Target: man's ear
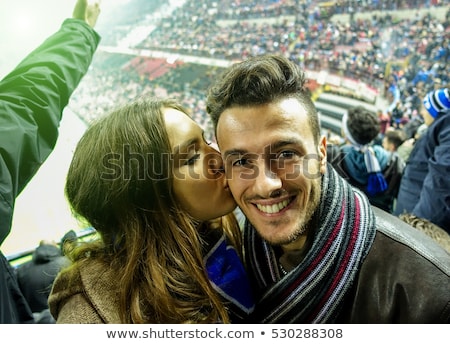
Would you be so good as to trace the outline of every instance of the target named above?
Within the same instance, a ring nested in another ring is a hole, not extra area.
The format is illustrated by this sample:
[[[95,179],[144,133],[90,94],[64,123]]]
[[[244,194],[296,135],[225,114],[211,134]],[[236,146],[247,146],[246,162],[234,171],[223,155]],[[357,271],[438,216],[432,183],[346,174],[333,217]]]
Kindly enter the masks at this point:
[[[320,139],[318,147],[319,159],[320,159],[319,166],[320,172],[325,175],[327,163],[327,151],[326,149],[327,145],[327,141],[326,136],[322,136]]]

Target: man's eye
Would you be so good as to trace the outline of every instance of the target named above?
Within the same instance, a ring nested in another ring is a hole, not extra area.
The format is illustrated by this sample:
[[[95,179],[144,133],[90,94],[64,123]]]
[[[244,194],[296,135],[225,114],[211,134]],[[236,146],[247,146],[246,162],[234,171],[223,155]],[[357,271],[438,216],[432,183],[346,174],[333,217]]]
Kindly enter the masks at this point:
[[[248,160],[244,158],[240,159],[238,159],[233,162],[232,165],[233,166],[245,166],[247,164]]]
[[[279,158],[290,159],[294,157],[295,156],[295,152],[291,151],[282,151],[281,153],[280,151]]]
[[[195,154],[195,155],[185,161],[184,165],[191,165],[195,164],[196,161],[199,160],[200,156],[200,154]]]

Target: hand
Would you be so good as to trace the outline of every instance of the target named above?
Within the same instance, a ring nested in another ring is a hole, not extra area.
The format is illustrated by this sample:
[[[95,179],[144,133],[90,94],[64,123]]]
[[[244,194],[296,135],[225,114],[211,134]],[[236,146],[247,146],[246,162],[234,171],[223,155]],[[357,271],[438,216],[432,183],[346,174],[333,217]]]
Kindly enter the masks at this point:
[[[73,18],[78,19],[84,20],[87,24],[93,28],[95,26],[98,17],[100,13],[100,5],[98,0],[92,3],[88,4],[88,0],[77,0],[76,4],[73,11]]]

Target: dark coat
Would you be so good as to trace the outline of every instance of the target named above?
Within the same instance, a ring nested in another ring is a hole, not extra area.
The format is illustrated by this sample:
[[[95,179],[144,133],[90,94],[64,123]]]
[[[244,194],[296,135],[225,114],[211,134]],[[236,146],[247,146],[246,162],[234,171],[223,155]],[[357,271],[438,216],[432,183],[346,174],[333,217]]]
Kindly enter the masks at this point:
[[[398,215],[405,211],[426,219],[441,227],[450,233],[450,112],[437,118],[415,144],[406,165],[401,182],[394,214]]]
[[[32,256],[32,260],[21,265],[17,269],[17,275],[19,286],[28,302],[32,312],[37,313],[42,311],[48,308],[48,299],[55,277],[61,269],[69,264],[69,260],[61,254],[61,250],[58,246],[49,244],[42,244],[36,248]]]
[[[98,35],[84,21],[76,19],[67,19],[59,30],[25,58],[17,67],[0,82],[0,245],[10,233],[15,200],[54,148],[58,135],[58,129],[64,107],[68,104],[69,98],[87,71],[100,39]],[[0,251],[0,323],[24,323],[33,321],[31,312],[19,288],[14,274],[5,256]]]

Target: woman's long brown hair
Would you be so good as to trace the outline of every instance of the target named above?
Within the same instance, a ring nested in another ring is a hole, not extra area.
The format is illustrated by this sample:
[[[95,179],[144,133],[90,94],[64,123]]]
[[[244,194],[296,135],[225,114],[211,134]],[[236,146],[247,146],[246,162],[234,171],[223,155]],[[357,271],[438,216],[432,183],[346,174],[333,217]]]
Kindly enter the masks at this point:
[[[172,189],[172,167],[170,163],[171,147],[165,127],[162,109],[170,107],[187,113],[179,104],[171,100],[141,99],[120,108],[90,126],[78,144],[68,173],[65,192],[75,214],[88,221],[101,236],[98,240],[86,243],[72,252],[73,268],[87,264],[93,259],[97,259],[111,267],[118,279],[117,284],[120,288],[120,315],[122,323],[195,323],[230,322],[226,307],[211,286],[204,268],[199,228],[210,224],[196,222],[179,206]],[[233,243],[240,246],[240,233],[233,216],[229,215],[219,221]]]

